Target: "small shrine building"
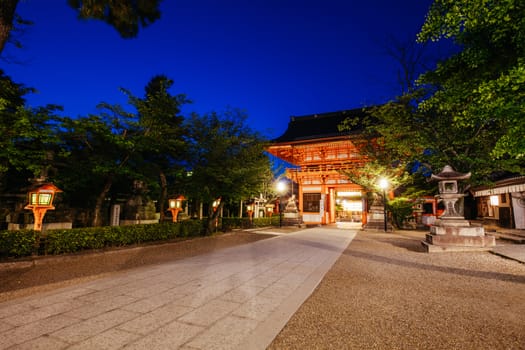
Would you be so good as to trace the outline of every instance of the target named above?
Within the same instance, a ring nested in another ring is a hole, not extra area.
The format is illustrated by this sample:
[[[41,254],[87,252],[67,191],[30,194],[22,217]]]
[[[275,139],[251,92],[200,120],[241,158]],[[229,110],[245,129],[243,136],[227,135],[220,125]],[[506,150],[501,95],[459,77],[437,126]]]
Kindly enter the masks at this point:
[[[360,153],[357,145],[362,138],[363,126],[359,123],[354,123],[351,131],[339,132],[339,127],[345,119],[350,118],[356,121],[362,120],[366,113],[361,109],[356,109],[337,112],[291,117],[286,131],[279,137],[273,140],[267,151],[274,156],[295,166],[286,170],[286,176],[298,185],[297,199],[299,212],[305,224],[330,224],[338,222],[351,222],[366,223],[367,198],[365,189],[349,180],[342,172],[361,167],[367,162],[367,158]]]

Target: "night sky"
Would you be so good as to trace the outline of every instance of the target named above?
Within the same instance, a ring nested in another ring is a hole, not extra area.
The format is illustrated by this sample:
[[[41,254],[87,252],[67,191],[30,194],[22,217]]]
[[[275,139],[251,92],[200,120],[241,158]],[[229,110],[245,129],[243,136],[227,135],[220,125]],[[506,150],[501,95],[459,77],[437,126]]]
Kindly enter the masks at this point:
[[[96,105],[101,102],[125,104],[126,99],[118,87],[125,87],[141,97],[148,79],[157,74],[164,74],[175,81],[172,94],[184,93],[193,103],[184,107],[183,114],[223,111],[230,107],[246,110],[251,126],[271,138],[281,135],[285,130],[290,117],[356,108],[386,102],[400,92],[396,79],[398,64],[385,51],[385,46],[392,37],[401,41],[415,40],[432,0],[372,0],[364,1],[342,0],[163,0],[161,19],[140,32],[137,39],[122,39],[114,29],[103,22],[78,20],[74,11],[66,5],[66,0],[21,0],[17,11],[23,18],[35,22],[20,39],[25,47],[19,50],[9,45],[2,55],[11,59],[0,63],[3,70],[15,81],[37,89],[38,93],[29,97],[28,102],[32,107],[51,103],[65,106],[64,114],[73,117],[96,112]]]

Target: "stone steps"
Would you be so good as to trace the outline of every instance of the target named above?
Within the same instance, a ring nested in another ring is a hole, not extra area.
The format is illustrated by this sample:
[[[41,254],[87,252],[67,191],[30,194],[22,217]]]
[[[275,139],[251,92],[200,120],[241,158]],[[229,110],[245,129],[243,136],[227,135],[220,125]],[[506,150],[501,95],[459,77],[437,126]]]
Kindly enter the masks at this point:
[[[525,244],[525,236],[522,234],[517,234],[509,232],[490,232],[490,231],[486,233],[492,235],[496,238],[496,239],[511,242],[517,244]]]
[[[382,222],[369,222],[363,226],[363,230],[369,230],[380,231],[384,231],[384,223]],[[387,223],[387,231],[392,232],[393,230],[393,226],[389,223]]]

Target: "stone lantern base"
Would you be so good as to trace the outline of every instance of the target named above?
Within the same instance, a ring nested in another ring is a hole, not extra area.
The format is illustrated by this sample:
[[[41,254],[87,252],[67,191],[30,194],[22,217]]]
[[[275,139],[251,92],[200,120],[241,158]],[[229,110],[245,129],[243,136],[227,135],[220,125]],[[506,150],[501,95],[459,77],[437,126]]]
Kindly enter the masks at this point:
[[[430,179],[439,181],[439,193],[438,197],[444,204],[445,210],[442,216],[431,226],[430,233],[426,235],[426,240],[422,242],[428,253],[429,252],[458,251],[489,250],[495,246],[495,236],[485,236],[483,225],[473,225],[460,214],[457,209],[457,202],[466,194],[460,193],[457,181],[470,179],[471,173],[460,173],[455,171],[451,166],[446,165],[440,173],[436,175],[432,174]]]
[[[296,205],[295,199],[295,195],[292,195],[290,199],[289,199],[285,208],[283,212],[283,216],[282,225],[287,226],[301,225],[303,223],[301,215],[300,215]]]
[[[367,223],[363,226],[363,230],[383,231],[385,226],[384,223],[385,218],[384,217],[384,208],[383,204],[378,203],[371,206],[367,219]],[[387,231],[393,231],[392,225],[387,221]]]
[[[303,224],[302,218],[298,212],[286,212],[286,210],[283,214],[282,225],[285,226],[299,226]]]
[[[427,252],[462,251],[489,250],[496,245],[494,236],[485,235],[483,225],[471,225],[469,221],[461,218],[455,218],[453,219],[438,219],[430,228],[430,232],[426,236],[426,240],[422,242]]]

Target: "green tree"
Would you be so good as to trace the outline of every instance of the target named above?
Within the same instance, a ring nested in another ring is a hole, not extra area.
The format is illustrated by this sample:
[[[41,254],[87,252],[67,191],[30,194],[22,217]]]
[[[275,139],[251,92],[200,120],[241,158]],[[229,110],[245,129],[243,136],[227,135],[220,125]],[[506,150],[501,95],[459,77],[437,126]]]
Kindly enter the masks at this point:
[[[145,87],[145,94],[143,98],[138,98],[126,90],[131,105],[135,107],[138,113],[138,122],[142,132],[141,138],[137,142],[141,157],[141,170],[145,179],[149,179],[151,184],[153,179],[158,178],[160,182],[160,195],[158,199],[161,220],[164,220],[165,206],[168,195],[168,177],[176,177],[184,172],[183,162],[186,157],[187,147],[184,139],[185,131],[182,125],[184,118],[180,113],[183,105],[192,102],[183,94],[172,95],[169,91],[173,84],[172,80],[163,75],[158,75],[153,77]]]
[[[525,112],[525,3],[520,0],[492,1],[480,0],[436,0],[431,7],[418,38],[420,42],[435,40],[450,39],[461,48],[459,53],[442,62],[436,70],[426,73],[421,79],[421,84],[430,84],[436,87],[435,91],[418,106],[422,112],[434,114],[449,121],[452,128],[463,131],[473,139],[462,138],[472,147],[481,147],[486,154],[471,162],[481,161],[484,166],[490,166],[497,171],[522,172],[525,153],[525,120],[523,116]]]
[[[102,210],[114,183],[121,179],[132,179],[138,177],[131,163],[136,150],[135,135],[140,132],[135,114],[123,110],[120,106],[103,103],[99,106],[101,110],[100,115],[93,115],[72,119],[65,119],[61,127],[64,146],[71,154],[67,162],[62,163],[60,184],[69,190],[67,194],[71,201],[82,200],[75,205],[89,206],[93,208],[92,226],[99,226],[103,224]]]
[[[59,141],[55,128],[60,119],[54,114],[59,107],[51,105],[43,107],[31,108],[25,108],[25,95],[34,90],[14,82],[0,70],[0,132],[2,136],[0,140],[0,183],[3,179],[3,175],[10,171],[18,175],[23,174],[27,177],[46,177],[48,172],[53,166],[53,157],[63,151],[58,147]]]
[[[209,233],[213,232],[215,221],[225,203],[236,203],[253,195],[263,191],[266,176],[270,167],[269,160],[264,153],[265,139],[258,133],[250,129],[246,124],[247,115],[234,109],[221,116],[215,112],[201,116],[194,114],[187,120],[188,140],[190,147],[188,166],[191,175],[188,179],[188,185],[186,192],[192,198],[208,205],[208,224],[207,229]],[[214,210],[212,203],[220,197],[221,201],[219,207]]]
[[[525,142],[522,137],[525,125],[523,117],[525,102],[524,48],[525,22],[525,6],[521,2],[510,0],[504,2],[440,0],[436,0],[432,6],[418,38],[420,42],[431,40],[451,39],[456,48],[453,54],[438,63],[435,69],[424,73],[413,87],[391,102],[371,109],[370,113],[376,121],[367,128],[368,134],[377,136],[382,147],[376,158],[381,165],[389,167],[393,164],[412,175],[408,185],[415,190],[428,188],[428,183],[423,179],[432,171],[439,171],[447,164],[462,172],[472,171],[471,185],[489,182],[494,173],[523,173]]]
[[[160,12],[159,7],[162,0],[92,0],[88,1],[82,0],[68,0],[68,5],[77,11],[79,18],[84,19],[94,19],[101,20],[109,24],[115,28],[123,38],[133,38],[137,36],[140,28],[148,26],[160,18]],[[17,21],[27,24],[27,22],[21,20],[16,14],[16,10],[19,0],[0,0],[0,53],[2,52]]]
[[[393,129],[398,125],[402,127],[407,119],[406,112],[397,104],[365,108],[363,116],[346,118],[339,127],[340,132],[348,132],[350,139],[364,159],[363,163],[353,163],[352,167],[341,171],[350,181],[361,186],[369,192],[381,192],[379,184],[381,179],[387,179],[389,191],[397,191],[397,195],[404,191],[406,196],[415,197],[421,194],[415,187],[417,187],[414,182],[418,179],[409,172],[413,161],[414,141],[408,136],[404,137]],[[384,115],[378,113],[384,110],[388,112]],[[389,118],[394,119],[395,123],[389,123]],[[403,127],[402,132],[407,134],[407,129]]]
[[[103,211],[108,199],[113,198],[119,193],[129,193],[135,180],[142,182],[151,193],[155,194],[160,186],[161,213],[167,196],[168,175],[181,170],[181,164],[186,154],[182,125],[183,117],[179,114],[181,105],[189,102],[183,94],[171,95],[168,90],[174,82],[164,76],[154,76],[145,87],[145,96],[141,98],[134,96],[129,90],[121,89],[128,97],[128,107],[103,103],[99,104],[100,114],[74,119],[65,119],[61,127],[64,148],[70,150],[71,157],[62,164],[61,171],[62,186],[68,189],[67,197],[74,206],[93,208],[92,226],[100,226],[103,222]]]
[[[145,27],[153,23],[160,18],[160,12],[159,7],[162,0],[68,0],[69,5],[78,12],[80,19],[96,19],[101,20],[109,24],[115,28],[123,38],[133,38],[137,36],[140,27]]]
[[[381,136],[381,140],[384,147],[379,157],[383,165],[395,164],[397,168],[413,175],[405,178],[415,183],[417,187],[428,188],[421,175],[428,175],[432,171],[438,171],[447,164],[453,166],[456,170],[465,172],[472,171],[472,183],[484,183],[495,170],[509,170],[509,168],[497,168],[504,166],[503,162],[495,162],[490,153],[500,130],[496,128],[483,126],[475,126],[469,127],[455,122],[454,115],[445,113],[437,108],[420,108],[425,103],[426,89],[422,87],[414,92],[401,96],[395,101],[375,108],[370,112],[381,122],[369,128]]]
[[[421,195],[421,185],[425,183],[420,171],[414,174],[414,164],[423,161],[420,157],[425,154],[425,149],[433,143],[426,142],[423,138],[426,132],[432,131],[432,120],[425,120],[424,116],[418,114],[417,106],[426,90],[416,85],[416,79],[423,72],[427,71],[439,58],[436,54],[429,51],[427,46],[417,43],[414,39],[408,40],[399,40],[390,36],[388,41],[382,46],[384,51],[397,65],[397,75],[398,91],[402,93],[392,101],[383,105],[368,107],[364,109],[364,117],[347,118],[339,127],[340,131],[348,132],[349,136],[358,148],[361,154],[367,158],[367,162],[344,173],[353,182],[362,186],[370,191],[378,191],[378,179],[383,178],[388,180],[391,189],[403,192],[405,196],[416,197]]]

